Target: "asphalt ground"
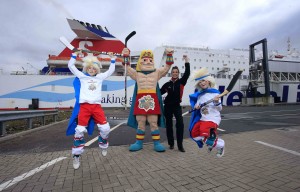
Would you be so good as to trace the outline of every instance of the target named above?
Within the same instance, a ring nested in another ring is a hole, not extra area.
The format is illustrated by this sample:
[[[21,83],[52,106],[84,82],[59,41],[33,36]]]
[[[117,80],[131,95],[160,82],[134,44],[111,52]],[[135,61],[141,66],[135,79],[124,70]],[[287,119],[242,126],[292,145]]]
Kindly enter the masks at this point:
[[[116,144],[111,144],[106,157],[102,156],[96,144],[90,145],[82,156],[81,161],[81,167],[77,170],[73,169],[70,149],[72,138],[64,135],[67,122],[61,122],[21,133],[17,135],[0,138],[0,191],[173,191],[300,191],[300,133],[299,106],[275,106],[271,107],[225,107],[222,113],[223,118],[220,128],[226,131],[220,131],[220,137],[226,141],[225,155],[221,158],[217,158],[215,149],[209,154],[205,148],[199,149],[195,143],[185,135],[184,144],[186,152],[182,153],[175,149],[161,153],[155,152],[151,141],[147,142],[142,150],[137,152],[128,152],[128,145],[134,141],[135,130],[124,125],[113,130],[110,136],[110,140],[120,140],[120,136],[129,138],[128,143]],[[112,128],[126,117],[120,109],[111,109],[106,112]],[[162,138],[162,143],[167,146],[166,140]],[[185,125],[189,118],[187,114]]]

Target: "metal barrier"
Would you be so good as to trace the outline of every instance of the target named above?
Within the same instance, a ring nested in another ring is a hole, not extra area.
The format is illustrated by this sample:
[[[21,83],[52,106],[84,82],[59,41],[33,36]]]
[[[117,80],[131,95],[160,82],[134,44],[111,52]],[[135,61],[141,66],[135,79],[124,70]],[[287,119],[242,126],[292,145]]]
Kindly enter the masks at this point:
[[[54,109],[56,110],[37,110],[19,111],[0,111],[0,136],[6,136],[5,123],[9,121],[24,119],[27,119],[28,127],[30,129],[32,129],[33,118],[40,117],[42,118],[42,124],[45,125],[45,117],[48,116],[53,116],[54,122],[57,122],[58,110]]]

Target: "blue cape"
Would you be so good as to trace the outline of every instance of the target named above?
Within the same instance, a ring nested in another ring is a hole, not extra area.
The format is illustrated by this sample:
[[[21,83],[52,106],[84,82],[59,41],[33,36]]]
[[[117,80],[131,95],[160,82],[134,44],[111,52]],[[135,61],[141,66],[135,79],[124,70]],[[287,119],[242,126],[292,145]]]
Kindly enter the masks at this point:
[[[199,91],[195,90],[195,93],[189,95],[191,108],[194,109],[194,107],[197,102],[198,97],[206,93],[216,93],[220,94],[220,93],[217,89],[209,88],[204,90]],[[190,137],[193,139],[191,135],[192,130],[196,122],[198,122],[200,120],[201,116],[200,110],[197,110],[193,111],[190,119],[190,123],[189,127]]]
[[[79,121],[77,120],[80,107],[79,101],[80,89],[80,82],[79,78],[76,77],[73,82],[74,89],[75,93],[75,99],[76,99],[74,107],[72,113],[71,118],[70,118],[66,133],[67,137],[69,135],[74,135],[75,133],[75,128],[77,127],[77,123]],[[95,123],[92,117],[89,121],[87,129],[89,135],[93,135],[92,134],[94,130]]]
[[[138,124],[136,118],[137,117],[133,114],[134,110],[134,106],[133,105],[135,104],[137,92],[137,84],[136,82],[133,94],[132,102],[128,119],[127,125],[131,127],[136,129],[138,128]],[[157,123],[159,127],[163,128],[167,127],[165,125],[164,113],[163,109],[163,105],[162,98],[160,90],[158,83],[157,82],[156,92],[159,102],[160,107],[160,111],[161,113],[158,118],[158,123]]]

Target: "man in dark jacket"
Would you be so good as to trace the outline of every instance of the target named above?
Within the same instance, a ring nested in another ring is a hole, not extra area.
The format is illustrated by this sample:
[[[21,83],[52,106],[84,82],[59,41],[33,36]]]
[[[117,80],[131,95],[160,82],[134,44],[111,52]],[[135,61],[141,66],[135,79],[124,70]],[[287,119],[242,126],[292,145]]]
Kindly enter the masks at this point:
[[[167,134],[168,142],[170,149],[174,149],[173,123],[173,115],[175,116],[176,120],[176,132],[177,146],[179,151],[184,152],[183,143],[184,126],[182,114],[182,109],[180,105],[182,99],[184,87],[185,86],[190,74],[190,67],[189,58],[185,55],[184,54],[183,59],[185,62],[185,70],[184,74],[181,79],[179,76],[180,72],[177,66],[174,66],[171,71],[172,78],[161,87],[161,93],[162,95],[166,93],[167,93],[167,95],[164,101],[164,113],[166,120],[166,130]]]

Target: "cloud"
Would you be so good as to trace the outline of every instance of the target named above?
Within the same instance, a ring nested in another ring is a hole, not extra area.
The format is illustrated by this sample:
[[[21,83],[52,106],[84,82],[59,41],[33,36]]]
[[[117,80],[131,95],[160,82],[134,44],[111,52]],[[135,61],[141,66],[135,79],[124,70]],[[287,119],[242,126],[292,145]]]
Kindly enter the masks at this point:
[[[287,50],[287,40],[290,36],[292,46],[300,49],[300,28],[297,22],[300,15],[300,2],[291,0],[286,1],[274,0],[254,0],[250,1],[244,0],[229,0],[223,1],[213,0],[209,1],[199,0],[167,0],[163,1],[159,0],[146,1],[134,0],[127,1],[111,0],[70,1],[66,0],[44,0],[40,1],[30,0],[23,1],[12,0],[8,1],[0,1],[0,16],[1,20],[0,37],[0,49],[1,53],[0,68],[4,68],[8,65],[23,65],[27,63],[39,69],[45,66],[49,54],[57,55],[64,49],[58,38],[63,35],[72,40],[76,36],[69,27],[66,18],[76,19],[106,27],[115,36],[123,42],[125,38],[133,29],[138,33],[127,43],[131,50],[153,49],[163,44],[195,46],[208,46],[215,49],[246,48],[251,44],[267,37],[269,50]]]

